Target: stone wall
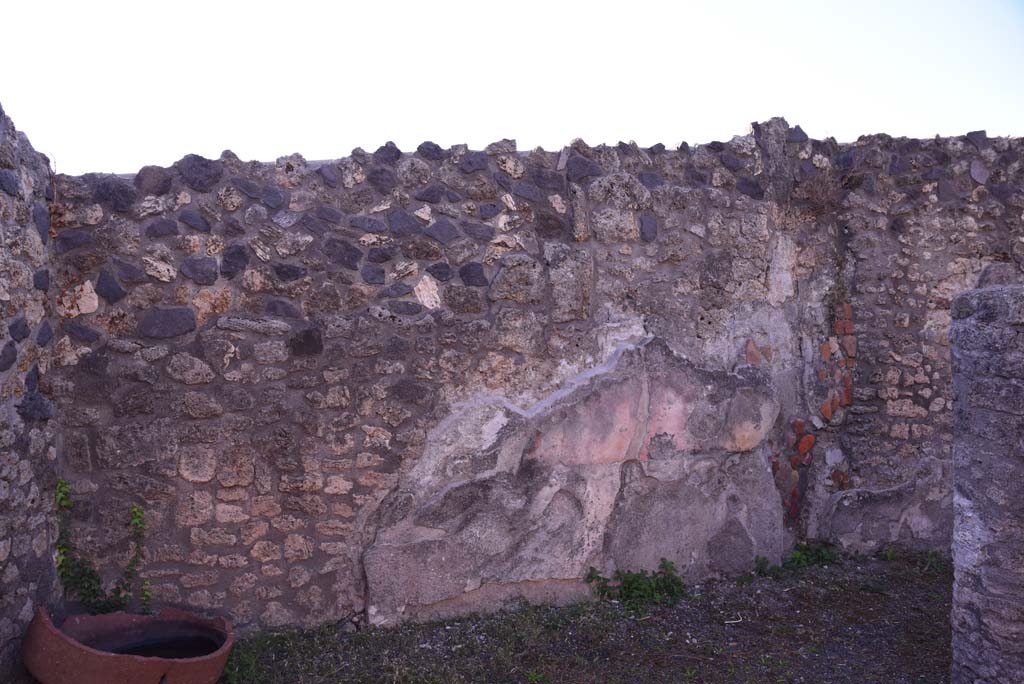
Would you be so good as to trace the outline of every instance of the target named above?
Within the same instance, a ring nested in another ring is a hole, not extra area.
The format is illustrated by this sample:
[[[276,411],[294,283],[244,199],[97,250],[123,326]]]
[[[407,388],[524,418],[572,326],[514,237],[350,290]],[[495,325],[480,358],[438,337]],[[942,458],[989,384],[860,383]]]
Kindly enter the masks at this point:
[[[666,556],[690,579],[744,571],[759,554],[776,562],[797,538],[824,538],[861,551],[894,542],[922,548],[947,548],[952,530],[950,377],[947,336],[950,297],[994,263],[1019,278],[1022,250],[1021,141],[973,135],[924,141],[871,136],[850,144],[814,140],[777,118],[729,141],[676,149],[572,145],[559,152],[518,152],[511,140],[477,151],[425,143],[407,153],[390,144],[337,161],[311,163],[296,155],[267,164],[187,156],[171,168],[145,167],[135,176],[58,177],[52,211],[56,370],[41,383],[61,422],[58,470],[75,489],[76,538],[111,576],[127,556],[127,511],[132,502],[145,506],[150,527],[145,568],[157,601],[229,615],[242,629],[318,622],[361,615],[381,624],[495,605],[513,596],[563,600],[579,595],[585,570],[650,567]]]
[[[999,286],[968,292],[957,297],[953,304],[952,357],[954,368],[955,412],[954,462],[955,466],[955,523],[952,547],[955,571],[952,617],[953,635],[953,684],[1007,684],[1024,681],[1024,513],[1024,286]]]
[[[54,333],[51,312],[47,299],[50,277],[47,247],[50,225],[48,205],[53,193],[48,159],[34,151],[26,138],[18,132],[0,107],[0,680],[7,682],[21,678],[15,658],[22,634],[37,606],[44,605],[59,610],[60,589],[54,569],[55,520],[53,502],[54,469],[56,456],[55,435],[52,423],[53,407],[42,391],[50,365],[49,346]]]

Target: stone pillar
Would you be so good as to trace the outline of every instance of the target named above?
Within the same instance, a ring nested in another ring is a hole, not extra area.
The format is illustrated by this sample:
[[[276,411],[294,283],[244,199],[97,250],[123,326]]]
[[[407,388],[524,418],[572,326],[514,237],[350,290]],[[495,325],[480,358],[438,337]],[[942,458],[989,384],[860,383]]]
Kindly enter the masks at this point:
[[[955,401],[954,457],[955,474],[953,555],[955,572],[952,613],[953,653],[952,684],[1019,684],[1024,681],[1024,285],[1004,285],[966,292],[954,299],[951,344]]]

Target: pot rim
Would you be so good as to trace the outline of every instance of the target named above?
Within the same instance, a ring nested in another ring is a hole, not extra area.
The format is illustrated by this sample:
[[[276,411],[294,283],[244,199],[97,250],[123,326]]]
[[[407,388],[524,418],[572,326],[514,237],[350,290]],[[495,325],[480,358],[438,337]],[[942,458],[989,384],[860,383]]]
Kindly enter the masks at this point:
[[[101,617],[107,615],[120,615],[157,620],[164,616],[171,617],[178,615],[207,623],[224,633],[225,639],[219,648],[212,652],[204,655],[190,658],[164,658],[156,656],[146,656],[114,653],[93,648],[77,640],[55,626],[46,608],[39,606],[36,610],[36,617],[48,631],[74,647],[94,655],[116,658],[129,658],[144,661],[162,661],[174,663],[188,663],[205,660],[211,660],[226,654],[234,644],[235,636],[231,622],[223,618],[207,619],[190,612],[174,608],[164,608],[156,615],[148,615],[119,611],[99,615],[83,614],[68,617],[67,619],[78,617]]]

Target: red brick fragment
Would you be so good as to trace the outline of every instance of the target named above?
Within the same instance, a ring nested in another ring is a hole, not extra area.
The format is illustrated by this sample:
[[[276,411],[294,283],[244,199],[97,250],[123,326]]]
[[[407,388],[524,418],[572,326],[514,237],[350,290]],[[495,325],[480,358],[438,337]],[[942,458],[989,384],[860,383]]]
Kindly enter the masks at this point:
[[[798,455],[793,455],[789,457],[790,466],[794,470],[798,469],[801,464],[801,457]]]
[[[857,353],[857,338],[852,335],[844,335],[841,340],[842,346],[848,357],[856,357]]]
[[[803,455],[809,452],[814,446],[816,440],[815,436],[811,434],[807,434],[800,439],[797,445],[797,450],[800,455]]]
[[[805,422],[800,419],[793,419],[791,422],[791,427],[793,431],[796,435],[802,434],[805,430]]]
[[[821,415],[825,418],[826,421],[831,421],[833,415],[832,398],[832,394],[829,397],[825,399],[821,405],[820,410]]]
[[[835,324],[835,331],[837,335],[852,334],[854,330],[852,321],[837,320]]]
[[[753,365],[759,364],[764,360],[757,346],[753,340],[748,339],[746,343],[745,352],[747,363]]]
[[[840,406],[847,407],[853,405],[853,392],[851,387],[844,387],[840,401]]]
[[[831,356],[831,345],[827,342],[825,342],[820,345],[820,352],[821,358],[825,361],[829,360]]]
[[[848,388],[852,388],[853,384],[853,374],[848,370],[843,373],[842,378],[842,382],[843,386]]]

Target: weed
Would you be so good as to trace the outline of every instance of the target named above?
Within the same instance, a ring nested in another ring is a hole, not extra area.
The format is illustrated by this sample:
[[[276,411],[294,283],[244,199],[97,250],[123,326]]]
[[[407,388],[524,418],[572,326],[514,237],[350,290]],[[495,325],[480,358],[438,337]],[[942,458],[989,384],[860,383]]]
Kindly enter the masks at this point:
[[[64,480],[58,480],[55,490],[55,503],[58,515],[59,529],[56,550],[56,562],[58,574],[67,592],[78,599],[90,613],[103,613],[125,610],[133,600],[135,593],[135,583],[142,558],[143,546],[146,529],[144,510],[136,504],[131,505],[129,515],[131,553],[128,563],[108,593],[103,589],[101,577],[92,562],[80,554],[73,543],[68,516],[73,506],[69,484]],[[142,609],[148,612],[153,597],[148,582],[144,582],[141,589],[140,601]]]
[[[820,543],[802,543],[796,545],[792,553],[783,563],[783,567],[787,569],[796,569],[819,565],[826,565],[834,563],[838,560],[838,556],[828,545]]]
[[[588,584],[592,585],[598,597],[602,599],[617,601],[633,611],[643,611],[654,605],[662,605],[673,606],[682,598],[686,596],[686,589],[673,563],[663,558],[660,562],[657,570],[650,574],[644,569],[637,572],[616,570],[610,580],[592,567],[584,579]]]

